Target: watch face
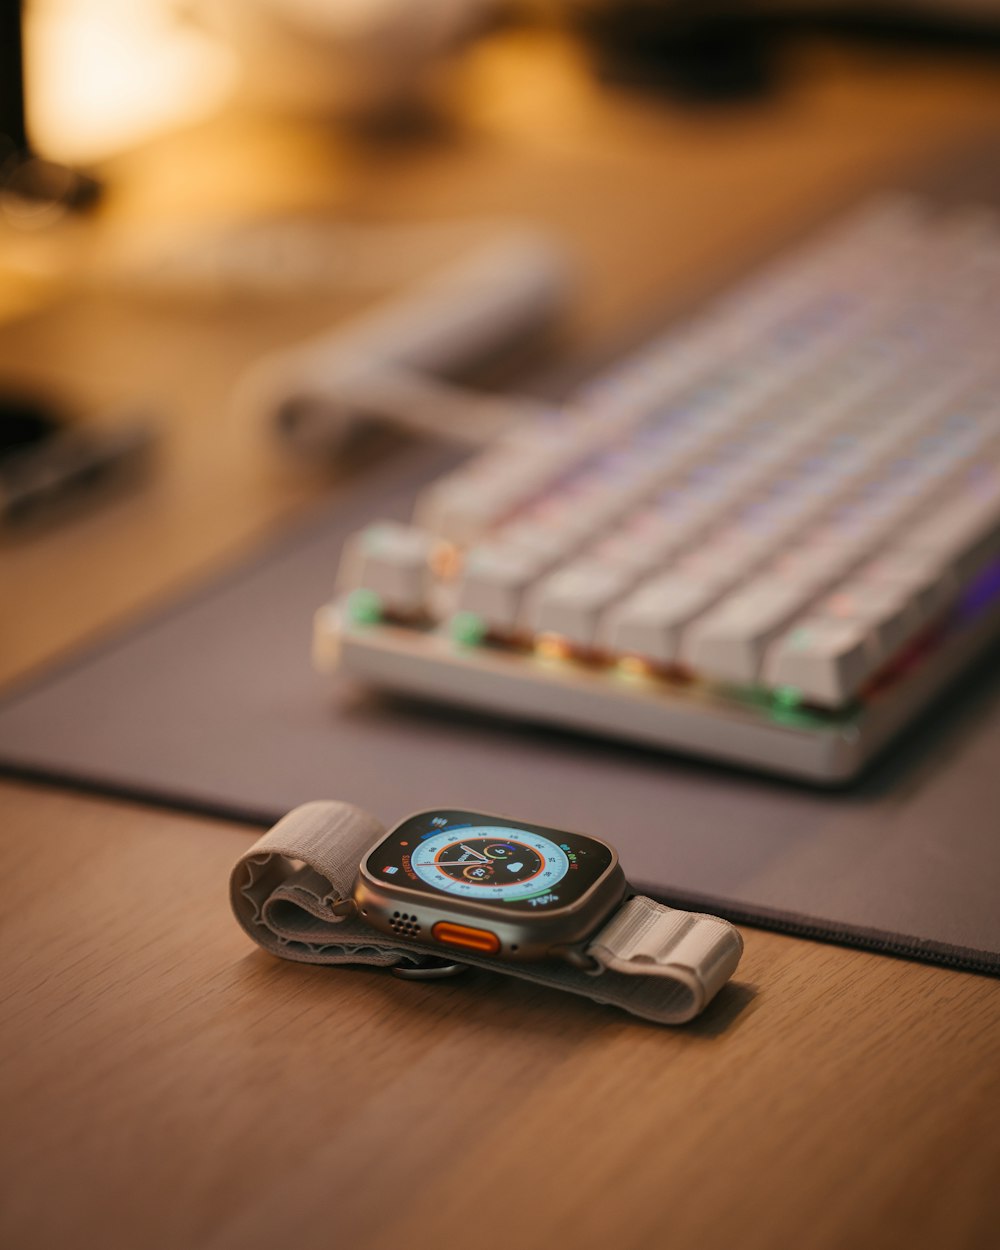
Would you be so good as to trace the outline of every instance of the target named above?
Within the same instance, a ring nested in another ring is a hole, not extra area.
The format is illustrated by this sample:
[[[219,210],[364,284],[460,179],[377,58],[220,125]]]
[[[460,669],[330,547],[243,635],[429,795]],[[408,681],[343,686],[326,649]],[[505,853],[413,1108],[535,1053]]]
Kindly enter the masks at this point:
[[[468,811],[436,810],[410,817],[370,853],[365,865],[371,876],[431,895],[441,894],[525,912],[556,909],[572,905],[588,891],[614,863],[612,849],[594,839],[537,825],[510,822],[496,817]]]

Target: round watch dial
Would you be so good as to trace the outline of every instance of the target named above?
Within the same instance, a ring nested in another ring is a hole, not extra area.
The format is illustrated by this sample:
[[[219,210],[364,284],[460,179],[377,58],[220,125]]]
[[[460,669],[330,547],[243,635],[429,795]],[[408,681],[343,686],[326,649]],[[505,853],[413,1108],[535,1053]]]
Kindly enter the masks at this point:
[[[555,842],[541,835],[507,826],[484,825],[444,830],[423,840],[413,853],[412,868],[419,879],[432,888],[450,894],[483,900],[513,901],[548,891],[565,877],[570,866],[566,852]]]

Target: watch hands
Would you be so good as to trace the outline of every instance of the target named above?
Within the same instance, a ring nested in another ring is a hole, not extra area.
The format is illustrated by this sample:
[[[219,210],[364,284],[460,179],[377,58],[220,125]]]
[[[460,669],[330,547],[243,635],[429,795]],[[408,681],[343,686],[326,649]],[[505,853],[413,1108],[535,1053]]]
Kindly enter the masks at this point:
[[[462,866],[468,862],[465,858],[454,860],[430,861],[414,861],[413,867],[446,868]],[[490,861],[485,862],[490,863]]]
[[[477,851],[463,843],[461,848],[466,854],[458,858],[457,862],[465,862],[467,859],[472,858],[484,862],[489,862],[489,856]]]

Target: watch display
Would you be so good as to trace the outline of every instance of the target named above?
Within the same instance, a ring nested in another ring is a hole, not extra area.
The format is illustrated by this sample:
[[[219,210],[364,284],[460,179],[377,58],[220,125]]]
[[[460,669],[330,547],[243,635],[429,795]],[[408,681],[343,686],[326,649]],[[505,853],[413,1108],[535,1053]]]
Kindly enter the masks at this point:
[[[522,911],[546,910],[569,906],[584,895],[614,863],[613,851],[602,842],[585,836],[466,811],[435,811],[418,814],[404,822],[370,853],[365,866],[371,875],[407,888]]]

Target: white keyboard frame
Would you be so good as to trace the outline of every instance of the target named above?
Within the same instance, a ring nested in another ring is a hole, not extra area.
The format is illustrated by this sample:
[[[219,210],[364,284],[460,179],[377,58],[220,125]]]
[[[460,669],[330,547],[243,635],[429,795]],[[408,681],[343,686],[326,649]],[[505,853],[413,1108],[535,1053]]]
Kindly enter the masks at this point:
[[[350,674],[377,688],[507,716],[619,739],[828,786],[848,784],[967,667],[987,650],[1000,628],[1000,594],[978,616],[953,628],[911,673],[861,706],[855,718],[822,727],[798,727],[702,687],[680,690],[651,678],[630,680],[608,671],[568,661],[546,660],[498,648],[461,646],[442,629],[426,631],[387,623],[359,624],[350,617],[344,598],[324,606],[315,616],[313,659],[320,671]]]

